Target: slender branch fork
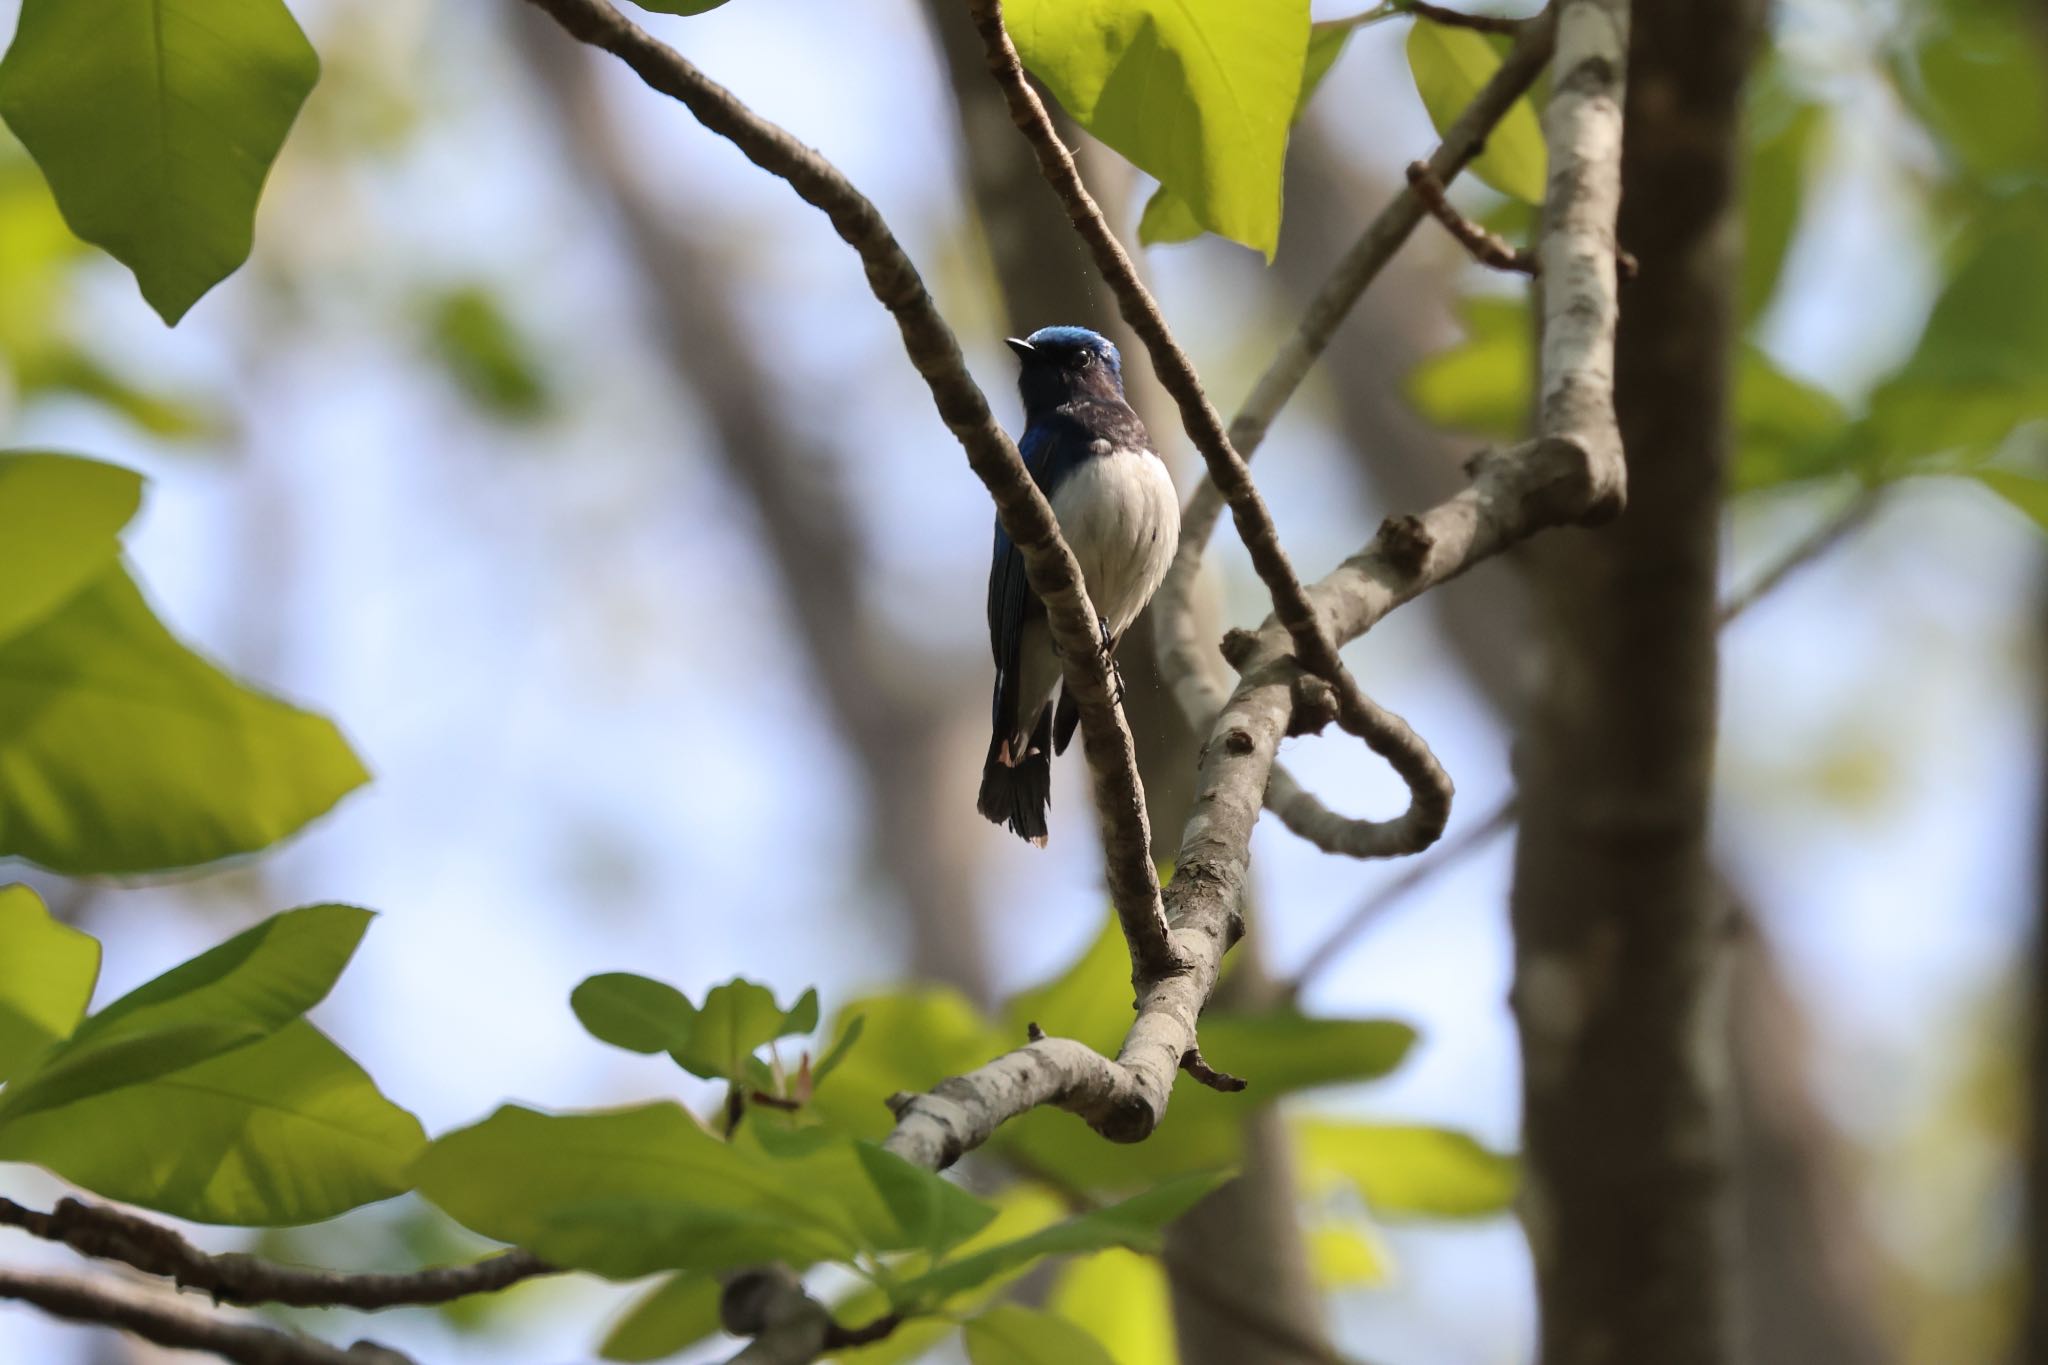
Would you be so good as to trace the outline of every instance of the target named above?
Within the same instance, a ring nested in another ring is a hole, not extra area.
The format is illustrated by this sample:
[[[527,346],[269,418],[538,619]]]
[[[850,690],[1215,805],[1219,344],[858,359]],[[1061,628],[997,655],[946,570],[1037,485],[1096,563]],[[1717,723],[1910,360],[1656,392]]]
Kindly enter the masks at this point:
[[[957,342],[880,213],[826,159],[759,115],[602,0],[529,0],[580,41],[606,50],[812,204],[860,256],[872,293],[896,320],[907,355],[992,498],[1048,611],[1078,703],[1113,897],[1132,952],[1137,1015],[1114,1060],[1070,1039],[1036,1035],[1014,1051],[922,1094],[890,1098],[897,1122],[885,1146],[906,1159],[940,1170],[987,1140],[999,1125],[1043,1104],[1075,1112],[1111,1141],[1139,1141],[1155,1130],[1183,1067],[1208,1084],[1234,1084],[1202,1063],[1195,1026],[1240,927],[1251,835],[1273,777],[1278,742],[1298,727],[1333,717],[1391,760],[1412,789],[1411,811],[1353,838],[1355,845],[1414,851],[1436,838],[1448,813],[1449,783],[1413,732],[1365,699],[1335,653],[1401,604],[1543,528],[1598,519],[1619,509],[1624,474],[1612,403],[1615,278],[1614,215],[1619,199],[1620,83],[1627,0],[1557,0],[1555,96],[1545,122],[1551,169],[1539,250],[1546,279],[1538,437],[1473,459],[1470,486],[1427,512],[1388,520],[1369,545],[1311,586],[1295,576],[1236,444],[1091,201],[1018,66],[995,0],[973,0],[976,19],[1016,119],[1178,406],[1275,602],[1259,630],[1233,633],[1229,653],[1240,680],[1216,705],[1173,883],[1162,898],[1149,858],[1149,828],[1130,735],[1112,695],[1084,585],[1049,507],[967,371]],[[88,1282],[0,1271],[0,1293],[65,1317],[111,1324],[164,1344],[200,1348],[249,1365],[406,1365],[404,1356],[364,1342],[345,1352],[293,1333],[191,1313]],[[894,1324],[840,1328],[785,1267],[729,1276],[722,1306],[726,1328],[753,1338],[733,1365],[805,1365],[823,1351]],[[1346,258],[1240,416],[1244,451],[1255,444],[1366,283],[1422,216],[1407,190]],[[63,1211],[8,1220],[73,1219],[71,1236],[46,1223],[38,1234],[196,1285],[209,1274],[224,1298],[257,1292],[257,1278],[124,1241],[133,1228]],[[1431,165],[1439,176],[1454,175],[1543,63],[1549,16],[1521,26],[1507,62],[1453,129]],[[508,1282],[550,1269],[514,1251],[483,1264]]]

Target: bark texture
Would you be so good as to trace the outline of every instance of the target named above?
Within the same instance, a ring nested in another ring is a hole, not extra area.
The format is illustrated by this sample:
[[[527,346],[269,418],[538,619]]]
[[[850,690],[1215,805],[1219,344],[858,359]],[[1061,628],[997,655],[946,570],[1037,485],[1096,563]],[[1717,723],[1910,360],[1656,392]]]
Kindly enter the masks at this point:
[[[1735,326],[1741,92],[1759,18],[1754,0],[1727,7],[1647,0],[1635,5],[1627,65],[1620,241],[1639,258],[1640,274],[1624,293],[1614,392],[1629,474],[1629,509],[1610,528],[1557,535],[1529,552],[1547,660],[1527,717],[1519,757],[1522,822],[1512,903],[1517,963],[1514,1003],[1524,1050],[1526,1139],[1524,1213],[1537,1270],[1544,1365],[1719,1365],[1731,1359],[1731,1203],[1727,1186],[1728,1073],[1725,998],[1729,921],[1709,870],[1707,841],[1715,710],[1717,544]],[[1599,85],[1600,58],[1566,59],[1561,29],[1558,88]],[[1544,252],[1544,290],[1550,294],[1590,264]],[[1545,384],[1545,412],[1567,393]]]

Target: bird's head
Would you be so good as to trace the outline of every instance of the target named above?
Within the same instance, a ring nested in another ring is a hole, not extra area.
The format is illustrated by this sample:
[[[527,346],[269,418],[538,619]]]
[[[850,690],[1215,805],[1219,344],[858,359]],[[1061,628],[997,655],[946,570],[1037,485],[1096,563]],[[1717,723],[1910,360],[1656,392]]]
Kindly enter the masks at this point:
[[[1077,326],[1050,326],[1032,333],[1029,337],[1005,339],[1022,363],[1019,384],[1027,414],[1048,410],[1079,397],[1123,398],[1119,349],[1099,333]]]

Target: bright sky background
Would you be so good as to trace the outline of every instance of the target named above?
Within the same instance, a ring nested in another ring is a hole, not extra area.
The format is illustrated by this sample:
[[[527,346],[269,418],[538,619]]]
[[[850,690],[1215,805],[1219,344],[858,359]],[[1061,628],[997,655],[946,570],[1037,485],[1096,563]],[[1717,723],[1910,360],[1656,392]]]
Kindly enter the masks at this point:
[[[289,143],[259,221],[257,259],[167,333],[113,263],[89,271],[77,302],[89,330],[151,381],[215,394],[242,424],[229,450],[168,448],[83,406],[44,406],[12,422],[5,442],[85,451],[143,468],[154,482],[131,552],[164,617],[217,659],[341,720],[378,780],[281,852],[199,890],[110,890],[87,921],[107,941],[102,1001],[267,912],[312,900],[356,901],[384,912],[319,1021],[434,1132],[476,1119],[507,1098],[568,1107],[664,1094],[676,1073],[588,1041],[567,1011],[568,991],[588,973],[631,968],[698,990],[736,972],[836,1001],[891,980],[906,957],[898,922],[863,871],[856,781],[789,635],[743,499],[723,479],[702,418],[670,390],[609,231],[574,185],[500,28],[509,0],[293,3],[330,66],[309,118],[342,82],[332,35],[355,34],[348,78],[372,62],[424,121],[381,155],[334,159],[367,116],[330,108],[324,146]],[[1822,1032],[1821,1095],[1850,1131],[1879,1138],[1910,1120],[1943,1080],[1944,1050],[2005,972],[2032,901],[2038,742],[2022,645],[2040,577],[2035,533],[1978,489],[1907,488],[1873,531],[1791,584],[1728,634],[1718,844],[1753,893]],[[978,649],[989,508],[843,248],[818,217],[661,99],[622,79],[616,88],[680,219],[730,242],[748,313],[778,355],[799,420],[856,432],[865,524],[914,633],[968,656]],[[742,0],[697,21],[643,21],[849,171],[929,269],[1006,421],[1016,413],[1002,323],[962,281],[953,121],[913,5]],[[1505,840],[1391,913],[1319,986],[1315,1008],[1411,1019],[1426,1041],[1392,1081],[1319,1104],[1460,1125],[1511,1147],[1519,1081],[1508,1015]],[[1893,185],[1883,121],[1846,119],[1789,271],[1802,283],[1767,330],[1782,362],[1851,398],[1913,339],[1931,284],[1917,225]],[[1340,1306],[1343,1346],[1384,1365],[1514,1365],[1528,1354],[1531,1297],[1519,1234],[1502,1224],[1395,1234],[1400,1284]],[[1103,902],[1077,765],[1066,763],[1056,795],[1052,849],[1037,855],[990,828],[991,958],[1011,988],[1055,970],[1093,933]],[[558,355],[569,412],[535,429],[479,417],[426,360],[406,310],[424,288],[477,278],[497,283],[522,324]],[[1505,740],[1418,612],[1401,613],[1352,653],[1369,687],[1428,736],[1460,787],[1453,836],[1506,793]],[[1261,459],[1262,480],[1303,569],[1320,574],[1378,523],[1327,436],[1311,389]],[[1391,870],[1331,860],[1265,827],[1255,845],[1266,952],[1283,971]],[[1398,27],[1362,32],[1317,100],[1362,156],[1390,169],[1431,144],[1401,62]],[[1249,254],[1212,243],[1153,254],[1163,302],[1206,373],[1230,375],[1271,343],[1239,332]],[[564,1293],[517,1341],[464,1342],[419,1313],[363,1326],[434,1361],[530,1365],[593,1358],[593,1290]],[[1344,810],[1391,810],[1397,789],[1355,746],[1295,740],[1286,761]],[[1826,512],[1828,500],[1798,495],[1741,510],[1729,543],[1736,570],[1750,568]],[[0,1359],[85,1361],[88,1335],[0,1309]],[[1785,23],[1831,61],[1861,33],[1847,0],[1806,0]],[[0,1193],[47,1200],[50,1182],[8,1166]],[[953,783],[971,802],[980,750],[963,749]],[[1822,780],[1846,771],[1858,801],[1825,800]],[[1846,111],[1868,95],[1831,75]]]

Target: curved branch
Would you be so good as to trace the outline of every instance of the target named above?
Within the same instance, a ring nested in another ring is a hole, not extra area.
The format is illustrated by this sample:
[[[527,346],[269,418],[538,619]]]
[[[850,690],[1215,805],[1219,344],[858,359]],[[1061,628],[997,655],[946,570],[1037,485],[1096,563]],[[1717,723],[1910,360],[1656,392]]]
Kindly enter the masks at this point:
[[[1058,196],[1116,299],[1124,320],[1145,345],[1159,379],[1180,409],[1183,425],[1228,504],[1241,539],[1302,664],[1334,689],[1338,723],[1391,763],[1411,792],[1411,806],[1403,816],[1377,826],[1376,834],[1389,853],[1418,851],[1439,836],[1448,819],[1453,784],[1423,740],[1398,718],[1369,700],[1340,658],[1281,544],[1273,519],[1188,359],[1088,190],[1039,97],[1029,83],[1003,23],[1001,0],[973,0],[972,12],[987,51],[990,70],[1006,96],[1014,122],[1032,147],[1044,176]]]
[[[561,1272],[526,1251],[507,1251],[470,1264],[395,1273],[348,1273],[290,1266],[243,1254],[205,1252],[168,1227],[119,1210],[65,1197],[48,1214],[0,1197],[0,1225],[16,1227],[36,1237],[68,1246],[81,1255],[123,1263],[144,1273],[165,1277],[181,1288],[205,1292],[217,1302],[374,1310],[403,1306],[440,1304],[473,1294],[495,1292],[527,1279]]]
[[[409,1356],[369,1342],[359,1342],[344,1350],[291,1331],[254,1323],[237,1322],[170,1303],[158,1302],[112,1285],[32,1272],[0,1269],[0,1297],[29,1304],[55,1317],[86,1324],[115,1327],[162,1346],[209,1352],[238,1365],[414,1365]]]
[[[702,123],[825,214],[839,236],[859,254],[872,293],[897,323],[905,351],[931,392],[935,406],[994,500],[1001,523],[1023,555],[1030,586],[1047,605],[1050,625],[1063,659],[1066,685],[1080,706],[1084,749],[1104,845],[1110,889],[1139,976],[1175,970],[1150,844],[1150,832],[1132,736],[1113,695],[1096,621],[1078,566],[1047,502],[967,370],[954,333],[940,316],[916,269],[876,208],[824,157],[752,110],[671,48],[646,33],[605,0],[530,0],[577,39],[617,56],[651,88],[682,103]]]

